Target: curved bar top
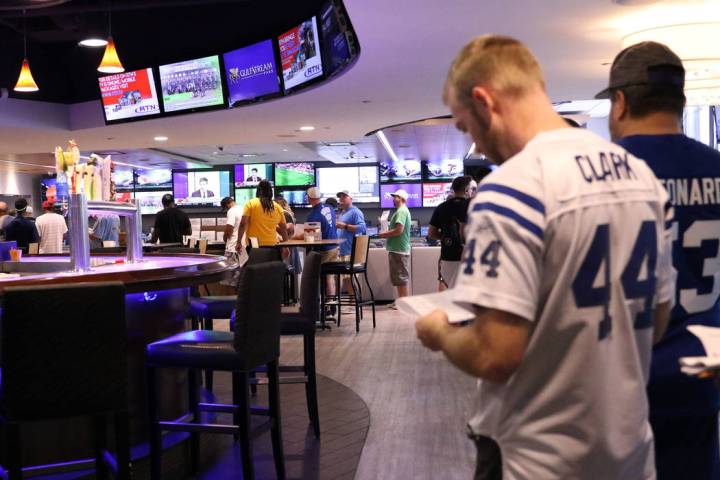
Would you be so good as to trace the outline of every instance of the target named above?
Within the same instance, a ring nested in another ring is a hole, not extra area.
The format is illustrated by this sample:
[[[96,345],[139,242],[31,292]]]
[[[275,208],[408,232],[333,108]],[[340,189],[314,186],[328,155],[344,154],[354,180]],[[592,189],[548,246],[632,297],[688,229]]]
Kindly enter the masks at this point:
[[[88,282],[119,281],[124,283],[129,294],[151,290],[162,290],[216,282],[229,277],[233,268],[224,257],[208,255],[190,254],[148,254],[141,263],[125,263],[125,256],[107,255],[93,256],[91,260],[94,266],[89,271],[77,272],[70,271],[70,260],[68,256],[26,256],[19,262],[0,262],[0,273],[16,273],[20,275],[0,275],[0,294],[5,287],[14,286],[46,285]]]

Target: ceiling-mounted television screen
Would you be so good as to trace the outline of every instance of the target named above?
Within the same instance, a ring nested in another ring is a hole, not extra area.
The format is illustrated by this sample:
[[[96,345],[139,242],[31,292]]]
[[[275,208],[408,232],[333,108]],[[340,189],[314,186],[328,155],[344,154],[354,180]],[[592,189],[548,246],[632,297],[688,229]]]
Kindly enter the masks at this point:
[[[140,190],[159,189],[163,189],[168,190],[172,189],[172,171],[169,169],[156,168],[154,169],[141,169],[135,170],[135,177],[136,189]]]
[[[446,159],[444,160],[430,160],[423,162],[424,172],[425,179],[433,181],[434,180],[451,180],[464,174],[463,159]]]
[[[215,55],[207,57],[165,65],[159,67],[163,106],[165,112],[191,111],[224,105],[224,95],[222,86],[219,56]]]
[[[273,181],[273,165],[269,163],[263,164],[236,164],[234,167],[234,182],[236,188],[255,186],[262,180]]]
[[[355,166],[351,167],[330,167],[317,169],[317,183],[323,197],[335,197],[338,192],[346,190],[349,192],[355,203],[366,203],[379,202],[378,168],[375,166]]]
[[[219,207],[222,198],[230,195],[230,170],[200,169],[198,170],[173,170],[173,193],[177,205],[185,207]]]
[[[323,72],[316,17],[313,17],[294,28],[282,34],[278,38],[283,77],[284,88],[286,92],[311,80],[321,77]]]
[[[301,208],[304,207],[308,207],[309,203],[306,190],[288,190],[280,192],[280,193],[290,205]]]
[[[396,161],[388,160],[380,162],[379,167],[381,182],[414,182],[422,180],[422,171],[421,162],[417,160],[400,160]]]
[[[293,187],[310,186],[315,184],[315,167],[314,163],[308,162],[296,162],[292,163],[275,163],[275,185],[279,187]]]
[[[156,115],[161,113],[153,72],[151,68],[105,76],[98,79],[106,124],[110,123]]]
[[[416,208],[422,206],[422,183],[410,183],[408,184],[388,184],[380,186],[381,200],[381,208],[394,208],[393,200],[390,194],[402,189],[408,193],[408,198],[406,204],[408,208]]]
[[[166,191],[149,191],[135,192],[134,196],[140,207],[140,211],[142,215],[156,214],[163,209],[162,198],[165,194],[171,194],[173,191],[168,190]]]
[[[447,199],[450,192],[452,183],[450,182],[443,182],[439,183],[424,183],[422,189],[422,207],[436,207]]]
[[[276,64],[272,40],[267,40],[223,54],[230,108],[249,102],[280,93],[280,85],[279,76]]]
[[[134,189],[133,178],[133,170],[115,170],[112,174],[112,181],[114,182],[116,191],[131,191]]]
[[[346,31],[345,18],[336,6],[334,1],[331,0],[323,6],[320,14],[320,18],[323,42],[322,43],[322,50],[324,58],[323,64],[326,75],[330,76],[347,64],[352,58],[351,49],[348,40],[348,35],[351,33]]]

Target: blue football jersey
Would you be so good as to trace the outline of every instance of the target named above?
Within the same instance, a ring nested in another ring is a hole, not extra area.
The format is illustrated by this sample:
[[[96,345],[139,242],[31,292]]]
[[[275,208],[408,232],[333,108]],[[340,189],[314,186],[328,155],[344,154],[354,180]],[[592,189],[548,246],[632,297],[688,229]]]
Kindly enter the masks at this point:
[[[706,355],[700,341],[685,329],[688,325],[697,324],[720,327],[720,152],[681,134],[670,135],[637,135],[626,137],[618,143],[634,155],[644,160],[665,187],[674,207],[675,217],[671,226],[673,237],[673,265],[677,271],[676,300],[667,332],[661,342],[654,347],[650,381],[648,389],[652,414],[685,413],[701,414],[717,409],[718,393],[712,381],[689,377],[679,372],[678,357]]]

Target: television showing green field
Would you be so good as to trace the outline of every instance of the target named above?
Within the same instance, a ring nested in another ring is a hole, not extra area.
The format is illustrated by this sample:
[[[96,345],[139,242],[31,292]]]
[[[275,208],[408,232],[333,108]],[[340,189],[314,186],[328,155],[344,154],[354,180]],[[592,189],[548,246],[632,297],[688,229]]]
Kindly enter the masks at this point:
[[[275,185],[279,187],[311,186],[315,184],[315,167],[314,163],[306,162],[299,162],[295,163],[275,163]]]
[[[164,112],[185,111],[224,105],[224,97],[221,79],[219,56],[213,56],[161,66],[159,68]]]

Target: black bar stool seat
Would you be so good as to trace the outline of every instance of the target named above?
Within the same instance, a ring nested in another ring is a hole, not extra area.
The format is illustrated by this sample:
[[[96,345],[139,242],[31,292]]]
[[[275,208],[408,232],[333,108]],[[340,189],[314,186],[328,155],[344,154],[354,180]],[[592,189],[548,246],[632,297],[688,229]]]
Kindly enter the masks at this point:
[[[206,330],[196,330],[180,333],[148,345],[146,349],[146,361],[156,366],[179,367],[202,369],[229,370],[248,370],[244,353],[237,350],[234,345],[234,336],[232,332]]]

